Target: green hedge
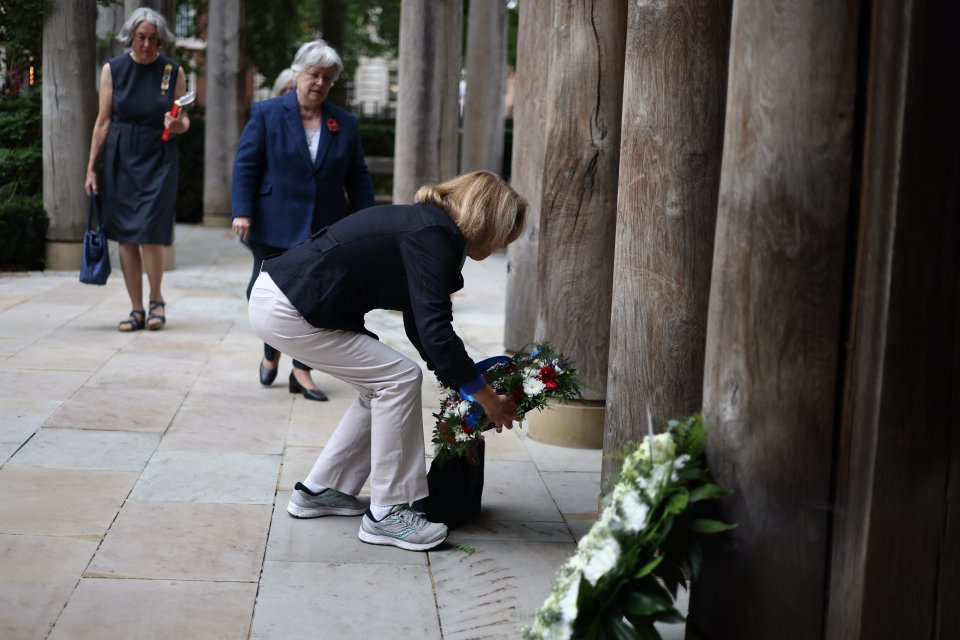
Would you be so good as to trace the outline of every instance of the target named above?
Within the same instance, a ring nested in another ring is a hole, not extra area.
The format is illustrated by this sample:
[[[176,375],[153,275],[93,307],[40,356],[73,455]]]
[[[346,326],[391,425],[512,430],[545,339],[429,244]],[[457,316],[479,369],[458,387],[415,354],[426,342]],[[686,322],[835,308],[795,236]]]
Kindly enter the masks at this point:
[[[44,269],[45,253],[45,237],[49,224],[49,220],[44,210],[41,196],[31,196],[0,202],[0,270],[40,270]]]
[[[43,175],[42,144],[42,100],[40,90],[34,90],[18,95],[6,95],[0,98],[0,186],[0,270],[43,270],[45,258],[45,238],[49,222],[42,203]]]

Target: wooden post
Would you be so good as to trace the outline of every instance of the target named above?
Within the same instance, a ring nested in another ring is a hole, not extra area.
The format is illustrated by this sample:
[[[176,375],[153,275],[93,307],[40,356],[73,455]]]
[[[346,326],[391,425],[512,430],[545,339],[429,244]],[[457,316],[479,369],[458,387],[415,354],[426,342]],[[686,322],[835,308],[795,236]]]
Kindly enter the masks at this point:
[[[396,126],[393,203],[410,204],[417,189],[424,184],[438,182],[457,175],[457,140],[459,124],[458,88],[460,75],[462,31],[462,0],[408,0],[402,3],[401,12],[398,82],[399,89]]]
[[[203,196],[204,226],[230,227],[232,168],[241,129],[241,103],[244,84],[241,77],[240,52],[242,13],[241,4],[231,0],[210,0],[207,33],[206,71],[206,124],[204,131],[204,191]]]
[[[541,293],[537,316],[536,339],[548,341],[575,361],[586,383],[584,399],[600,403],[606,396],[607,367],[620,132],[627,7],[626,1],[554,0],[552,11],[553,34],[547,95],[548,110],[545,139],[545,158],[539,232],[538,281]]]
[[[879,638],[928,638],[942,640],[960,637],[960,502],[960,323],[960,263],[956,246],[960,233],[960,191],[956,178],[960,173],[960,99],[956,88],[943,80],[960,74],[960,48],[953,32],[960,18],[957,4],[917,0],[898,3],[874,2],[871,14],[862,180],[848,357],[837,475],[837,501],[830,569],[826,632],[827,640],[863,640]]]
[[[710,281],[723,135],[731,0],[675,0],[662,3],[631,4],[628,19],[626,65],[624,86],[616,247],[614,257],[608,396],[617,400],[609,403],[605,419],[604,476],[607,489],[619,471],[619,459],[613,455],[628,441],[640,441],[647,430],[646,420],[638,420],[649,408],[657,426],[667,419],[700,411]]]
[[[527,225],[523,235],[508,247],[508,269],[507,278],[504,347],[509,351],[517,351],[534,342],[537,310],[539,305],[538,264],[539,224],[543,183],[547,104],[546,89],[549,75],[550,47],[553,33],[552,22],[552,2],[524,2],[519,5],[519,19],[517,45],[517,63],[511,179],[511,183],[528,201]]]
[[[845,240],[850,199],[852,144],[859,1],[737,0],[733,12],[727,110],[705,360],[704,411],[709,430],[707,459],[718,483],[735,491],[723,501],[724,517],[738,525],[722,548],[705,555],[700,580],[693,585],[686,637],[754,639],[820,637],[823,630],[836,395]]]
[[[466,68],[466,92],[463,109],[463,133],[461,151],[460,171],[489,170],[499,174],[503,174],[504,124],[503,116],[506,73],[507,11],[505,2],[478,2],[470,2],[469,11]]]
[[[94,0],[77,0],[69,3],[52,3],[44,10],[42,52],[44,67],[42,88],[43,205],[50,219],[46,245],[46,268],[74,270],[80,267],[81,241],[86,227],[88,199],[84,187],[92,130],[97,111],[97,100],[93,75],[96,71],[96,4]]]

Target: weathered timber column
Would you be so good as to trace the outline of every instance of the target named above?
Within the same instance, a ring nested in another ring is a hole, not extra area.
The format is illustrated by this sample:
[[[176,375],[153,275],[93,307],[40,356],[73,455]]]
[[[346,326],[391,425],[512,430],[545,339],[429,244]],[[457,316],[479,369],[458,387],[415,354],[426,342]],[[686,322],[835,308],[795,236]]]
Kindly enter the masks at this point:
[[[552,5],[548,2],[524,2],[519,5],[519,24],[517,44],[517,71],[515,83],[514,124],[511,183],[528,201],[527,224],[523,235],[507,248],[508,262],[504,345],[507,350],[515,352],[534,342],[537,310],[539,302],[538,263],[539,223],[543,182],[547,101],[546,92],[549,69],[552,28]]]
[[[240,46],[242,15],[240,4],[232,0],[211,0],[209,4],[209,19],[207,29],[206,76],[206,124],[204,131],[204,192],[203,196],[204,226],[230,227],[232,166],[241,128],[241,97],[244,85],[241,81]]]
[[[42,84],[43,205],[50,219],[46,240],[45,265],[47,269],[75,270],[80,268],[82,240],[86,226],[88,199],[84,187],[93,124],[97,115],[96,76],[96,2],[92,0],[75,0],[71,2],[53,3],[46,7],[43,15],[42,52],[44,65]]]
[[[640,441],[647,430],[646,412],[649,408],[657,427],[669,418],[692,414],[701,409],[704,356],[726,97],[726,69],[729,45],[730,0],[672,0],[664,3],[631,3],[628,19],[621,141],[616,251],[614,257],[608,397],[605,425],[603,475],[607,489],[619,471],[620,461],[614,456],[628,441]]]
[[[603,435],[603,402],[606,390],[622,95],[627,8],[627,1],[553,1],[553,35],[547,92],[548,108],[539,235],[538,277],[540,289],[536,333],[537,341],[547,341],[574,360],[584,377],[586,405],[562,405],[551,411],[531,413],[529,421],[531,437],[554,444],[600,448]]]
[[[463,135],[461,149],[460,171],[489,170],[499,174],[503,174],[504,124],[503,115],[506,72],[507,18],[506,3],[497,1],[489,2],[470,2],[469,9],[466,67],[466,92],[463,110]]]
[[[397,118],[396,127],[393,202],[397,204],[411,203],[417,189],[424,184],[445,180],[457,174],[457,140],[459,124],[459,109],[458,98],[461,58],[462,26],[462,0],[408,0],[402,3],[401,12]]]
[[[705,555],[701,578],[693,586],[687,637],[724,639],[819,638],[823,628],[831,474],[845,240],[851,184],[852,137],[859,2],[768,0],[739,0],[733,13],[726,121],[705,362],[704,411],[708,427],[708,461],[718,483],[735,491],[723,503],[723,517],[739,526]]]
[[[863,159],[852,308],[837,474],[837,485],[825,639],[830,640],[867,640],[893,638],[960,639],[960,511],[960,393],[960,264],[955,244],[960,236],[960,188],[955,177],[960,173],[960,93],[942,79],[960,75],[960,46],[953,32],[960,19],[960,5],[924,0],[897,3],[874,2],[870,23]]]

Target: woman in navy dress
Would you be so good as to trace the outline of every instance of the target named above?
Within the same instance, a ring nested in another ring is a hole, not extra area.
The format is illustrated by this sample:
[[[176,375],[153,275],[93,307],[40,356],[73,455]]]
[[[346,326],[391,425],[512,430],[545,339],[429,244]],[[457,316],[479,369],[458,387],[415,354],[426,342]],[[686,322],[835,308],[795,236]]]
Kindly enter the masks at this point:
[[[337,52],[321,39],[301,45],[291,66],[294,76],[295,88],[279,97],[255,103],[238,144],[234,165],[232,189],[232,228],[250,248],[253,256],[253,268],[247,290],[248,299],[265,257],[283,252],[307,240],[312,233],[339,220],[351,212],[374,205],[373,185],[363,154],[357,117],[327,101],[328,93],[344,67]],[[306,399],[324,401],[327,396],[313,383],[309,367],[295,359],[288,383],[289,393],[301,393]],[[259,370],[260,384],[271,385],[277,375],[280,352],[265,343]]]
[[[186,92],[185,71],[175,61],[161,54],[159,49],[175,40],[162,15],[148,8],[140,8],[131,13],[117,37],[131,51],[107,61],[101,72],[98,115],[93,131],[85,185],[87,193],[101,195],[106,236],[118,242],[121,266],[132,309],[128,318],[118,324],[119,331],[134,331],[146,327],[152,330],[162,329],[166,321],[161,287],[163,271],[163,246],[172,243],[178,175],[178,159],[175,142],[160,139],[164,128],[180,135],[189,129],[189,119],[184,109],[174,118],[169,114],[174,101]],[[147,272],[149,288],[149,309],[144,311],[142,272]],[[103,154],[102,183],[98,183],[96,163]]]

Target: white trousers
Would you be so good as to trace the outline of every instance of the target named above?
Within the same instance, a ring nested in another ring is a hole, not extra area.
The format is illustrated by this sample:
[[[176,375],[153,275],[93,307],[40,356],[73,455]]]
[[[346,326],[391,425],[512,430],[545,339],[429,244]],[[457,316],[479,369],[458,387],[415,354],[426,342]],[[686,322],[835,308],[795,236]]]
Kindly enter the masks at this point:
[[[316,328],[306,321],[266,273],[261,273],[253,286],[249,300],[249,320],[254,332],[266,343],[315,369],[352,385],[360,393],[344,414],[307,478],[317,483],[356,496],[369,475],[371,482],[371,503],[381,505],[406,504],[428,495],[421,407],[422,371],[416,362],[375,339],[357,332]]]

